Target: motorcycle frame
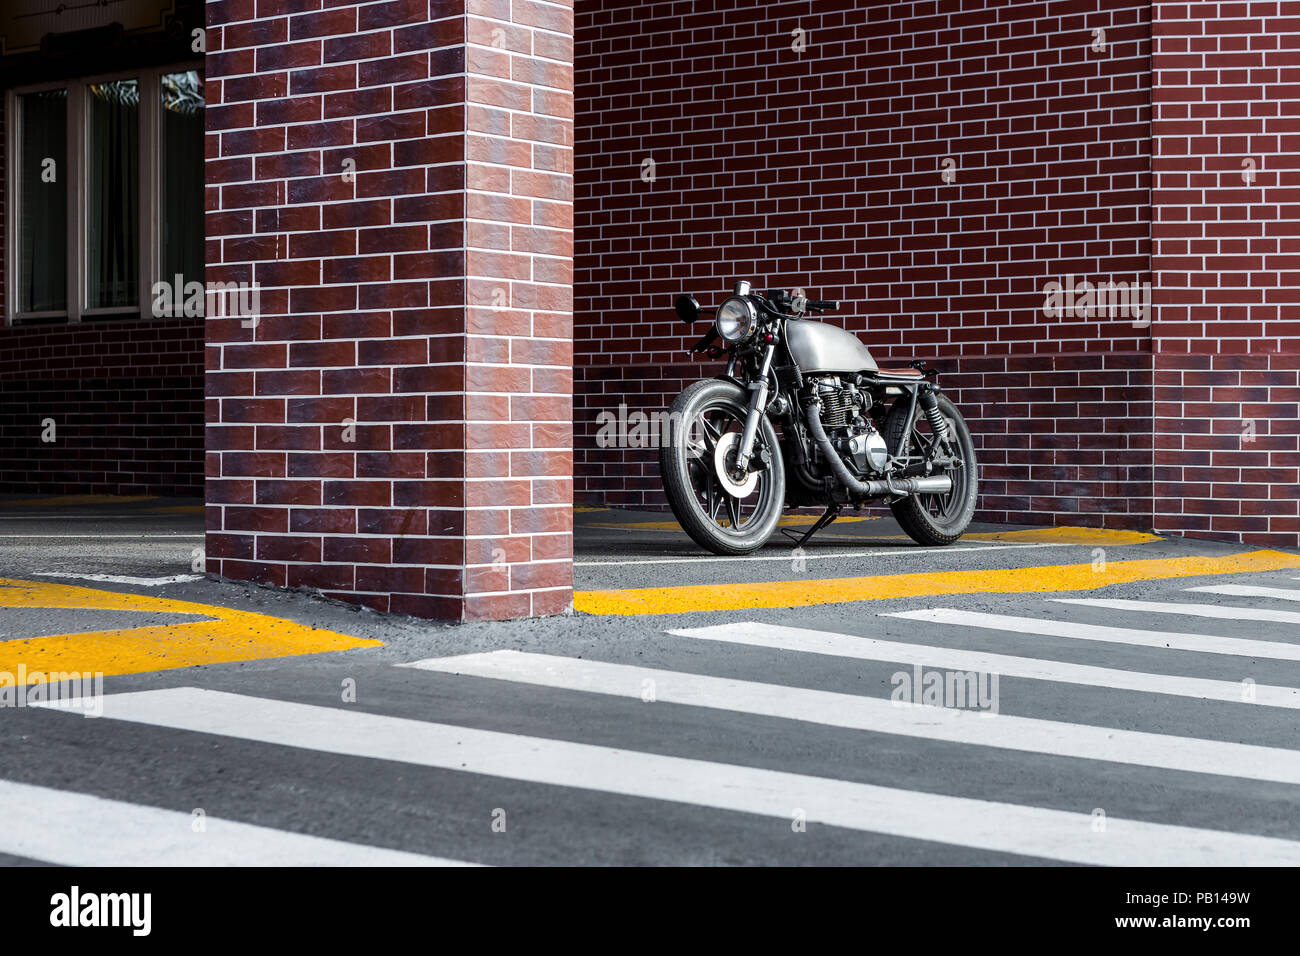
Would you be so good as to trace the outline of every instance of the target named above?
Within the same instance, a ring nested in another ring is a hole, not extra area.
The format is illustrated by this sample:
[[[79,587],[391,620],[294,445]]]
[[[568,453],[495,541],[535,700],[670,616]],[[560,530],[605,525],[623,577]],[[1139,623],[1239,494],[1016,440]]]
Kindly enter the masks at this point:
[[[714,377],[727,380],[752,394],[745,430],[750,435],[756,430],[759,415],[766,415],[781,427],[782,436],[788,439],[780,448],[788,473],[806,491],[814,491],[807,479],[821,482],[818,494],[834,502],[815,529],[828,525],[841,505],[859,507],[868,500],[894,501],[907,496],[887,493],[857,500],[833,475],[820,478],[806,472],[813,446],[798,417],[801,406],[798,394],[804,381],[804,374],[787,347],[786,328],[789,321],[804,321],[801,317],[775,312],[761,296],[754,296],[763,311],[777,320],[775,342],[727,345],[728,364],[726,372]],[[940,389],[933,379],[938,373],[915,362],[925,378],[893,379],[877,370],[865,370],[855,373],[855,385],[871,392],[874,400],[876,389],[898,389],[908,400],[908,421],[914,421],[921,393],[926,390],[939,394]],[[912,467],[898,464],[912,460],[911,450],[912,436],[910,428],[902,437],[903,443],[896,453],[892,451],[882,476],[888,478],[905,478]],[[783,388],[777,374],[778,369],[795,369],[797,385]],[[931,473],[935,463],[932,450],[930,458],[921,463],[921,474]],[[775,416],[771,410],[779,396],[786,406],[784,413]],[[746,460],[746,471],[763,470],[764,464]],[[744,359],[753,358],[759,370],[751,375]],[[703,351],[708,342],[702,340],[693,351]],[[799,460],[790,460],[791,452],[797,448]],[[787,504],[799,506],[790,500],[790,489],[787,485]],[[743,367],[745,374],[737,374]]]

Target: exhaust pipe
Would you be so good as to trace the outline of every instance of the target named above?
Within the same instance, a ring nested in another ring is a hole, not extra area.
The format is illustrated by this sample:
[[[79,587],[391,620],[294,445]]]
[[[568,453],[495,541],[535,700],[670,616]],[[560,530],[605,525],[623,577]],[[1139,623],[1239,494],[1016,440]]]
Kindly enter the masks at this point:
[[[948,474],[941,475],[896,479],[892,480],[894,488],[909,494],[922,493],[946,493],[952,490],[952,479]]]
[[[931,476],[861,481],[851,474],[838,453],[831,444],[820,421],[821,404],[819,400],[814,400],[808,404],[807,423],[810,433],[838,479],[849,492],[861,498],[876,497],[897,494],[909,495],[920,493],[946,493],[952,489],[952,480],[948,474]]]

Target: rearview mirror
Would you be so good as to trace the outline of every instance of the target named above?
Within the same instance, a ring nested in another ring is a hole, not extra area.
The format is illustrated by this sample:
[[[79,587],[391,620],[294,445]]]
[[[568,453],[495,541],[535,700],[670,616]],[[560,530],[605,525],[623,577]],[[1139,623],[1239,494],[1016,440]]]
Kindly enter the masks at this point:
[[[700,318],[701,308],[697,300],[692,295],[684,294],[675,299],[675,311],[682,320],[688,324],[692,324]]]

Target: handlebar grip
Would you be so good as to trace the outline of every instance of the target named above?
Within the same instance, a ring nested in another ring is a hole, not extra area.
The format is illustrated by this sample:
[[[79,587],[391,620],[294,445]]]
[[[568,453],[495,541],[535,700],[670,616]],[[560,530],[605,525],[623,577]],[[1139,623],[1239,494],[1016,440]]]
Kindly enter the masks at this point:
[[[808,301],[806,305],[808,309],[819,311],[837,310],[839,306],[838,301]]]

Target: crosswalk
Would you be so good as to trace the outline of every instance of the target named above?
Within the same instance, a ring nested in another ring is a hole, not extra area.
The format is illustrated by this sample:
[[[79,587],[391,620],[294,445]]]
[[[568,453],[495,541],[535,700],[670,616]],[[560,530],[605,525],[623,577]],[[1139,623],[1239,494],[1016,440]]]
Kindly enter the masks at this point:
[[[1133,801],[1143,812],[1097,816],[1098,781],[1153,781],[1149,792],[1202,786],[1217,800],[1238,790],[1296,804],[1300,754],[1283,733],[1300,696],[1300,633],[1274,627],[1272,636],[1233,637],[1223,621],[1300,624],[1300,614],[1272,604],[1300,599],[1300,587],[1218,585],[1188,588],[1180,600],[1045,599],[1034,616],[937,606],[864,615],[845,631],[752,620],[666,630],[671,666],[503,649],[404,662],[385,669],[404,695],[405,707],[375,705],[365,710],[190,686],[112,693],[103,700],[101,724],[145,733],[369,763],[374,768],[422,768],[469,780],[502,805],[513,787],[554,788],[591,800],[630,800],[648,820],[670,805],[678,814],[731,813],[778,834],[792,832],[791,823],[1041,861],[1107,865],[1300,865],[1300,829],[1226,819],[1215,826],[1179,824],[1158,803]],[[472,853],[420,853],[213,817],[194,835],[189,812],[24,783],[0,781],[0,854],[63,864],[244,865],[454,865],[486,862]],[[880,666],[937,671],[954,687],[973,674],[1024,682],[1020,701],[1052,701],[1051,713],[1013,713],[962,703],[901,700],[878,678],[861,692],[807,684],[828,669]],[[756,759],[704,757],[697,741],[663,735],[646,745],[645,726],[666,714],[706,738],[714,721],[805,741],[807,756],[790,770]],[[1013,786],[994,791],[961,778],[973,763],[994,780],[1039,773],[1066,781],[1053,799],[1034,802]],[[916,753],[918,768],[873,776],[873,765],[841,762],[845,739],[856,741],[854,752]],[[549,700],[524,731],[502,729],[489,710],[510,709],[525,691]],[[1170,726],[1164,715],[1180,701],[1215,706],[1213,728]],[[1059,712],[1099,697],[1147,704],[1102,721],[1092,705],[1083,713]],[[598,741],[567,714],[596,714],[602,736],[639,741],[631,748]],[[68,721],[86,710],[80,702],[51,700],[35,704]],[[1227,678],[1231,668],[1296,675],[1275,683]],[[424,680],[439,681],[427,707],[412,717],[410,698]],[[1120,666],[1071,660],[1123,650]],[[453,705],[460,699],[495,702],[481,711]],[[329,780],[307,779],[296,785],[328,788]],[[1207,593],[1236,603],[1202,603]],[[1273,732],[1256,735],[1261,719]]]

